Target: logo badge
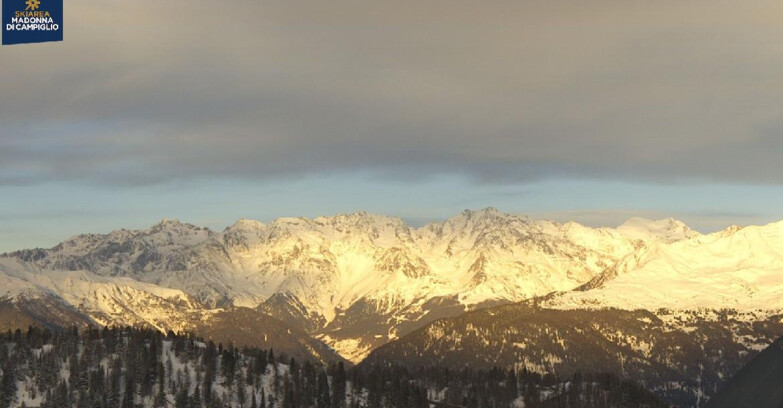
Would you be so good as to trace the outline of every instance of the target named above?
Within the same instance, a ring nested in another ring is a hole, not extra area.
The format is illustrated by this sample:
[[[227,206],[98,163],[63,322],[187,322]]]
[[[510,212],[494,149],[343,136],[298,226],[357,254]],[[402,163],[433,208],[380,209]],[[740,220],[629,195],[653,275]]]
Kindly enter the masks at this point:
[[[63,41],[63,0],[2,0],[2,45]]]

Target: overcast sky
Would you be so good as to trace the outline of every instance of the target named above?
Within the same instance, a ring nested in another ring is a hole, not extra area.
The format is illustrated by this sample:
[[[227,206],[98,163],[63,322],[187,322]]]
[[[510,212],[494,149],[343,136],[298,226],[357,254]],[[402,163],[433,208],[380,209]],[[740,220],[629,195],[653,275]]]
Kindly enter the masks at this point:
[[[234,1],[67,0],[63,43],[2,46],[0,56],[0,251],[53,244],[75,233],[146,227],[165,216],[221,229],[241,217],[269,220],[279,216],[313,216],[365,210],[399,216],[416,223],[448,217],[463,209],[494,206],[503,211],[596,225],[615,225],[631,215],[680,218],[702,231],[783,219],[783,4],[780,0],[598,1]]]

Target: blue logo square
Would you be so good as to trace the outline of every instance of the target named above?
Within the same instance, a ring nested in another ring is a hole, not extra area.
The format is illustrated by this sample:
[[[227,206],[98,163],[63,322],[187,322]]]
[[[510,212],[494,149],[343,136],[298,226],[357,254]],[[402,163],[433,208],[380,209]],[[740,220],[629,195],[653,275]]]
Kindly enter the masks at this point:
[[[63,41],[63,0],[2,0],[2,45]]]

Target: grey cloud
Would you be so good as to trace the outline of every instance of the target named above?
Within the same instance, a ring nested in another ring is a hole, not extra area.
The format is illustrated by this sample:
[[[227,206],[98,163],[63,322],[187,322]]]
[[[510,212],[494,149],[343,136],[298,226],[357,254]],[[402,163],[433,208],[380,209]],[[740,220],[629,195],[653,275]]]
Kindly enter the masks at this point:
[[[251,178],[296,177],[317,172],[371,171],[386,177],[421,177],[443,173],[459,173],[481,182],[508,183],[559,177],[679,182],[693,180],[766,183],[783,182],[783,97],[779,91],[783,78],[783,34],[780,30],[781,2],[762,0],[739,3],[723,1],[661,2],[626,1],[481,2],[240,1],[222,5],[201,0],[102,2],[70,1],[66,6],[67,33],[63,44],[5,47],[0,58],[0,184],[24,184],[60,180],[129,185],[208,177]]]

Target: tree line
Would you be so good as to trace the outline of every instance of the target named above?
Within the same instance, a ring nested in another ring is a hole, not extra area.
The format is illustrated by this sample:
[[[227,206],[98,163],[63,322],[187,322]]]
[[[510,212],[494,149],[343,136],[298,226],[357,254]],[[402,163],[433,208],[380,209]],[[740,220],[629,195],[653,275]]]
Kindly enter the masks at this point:
[[[414,370],[394,365],[347,369],[342,362],[326,364],[297,360],[270,350],[226,346],[192,336],[129,327],[56,331],[31,327],[24,331],[18,330],[0,335],[0,408],[234,408],[428,408],[432,406],[481,408],[524,407],[561,408],[662,407],[660,400],[642,388],[607,374],[578,374],[564,380],[550,374],[544,375],[526,370],[477,370],[469,369],[455,370],[434,366]]]

